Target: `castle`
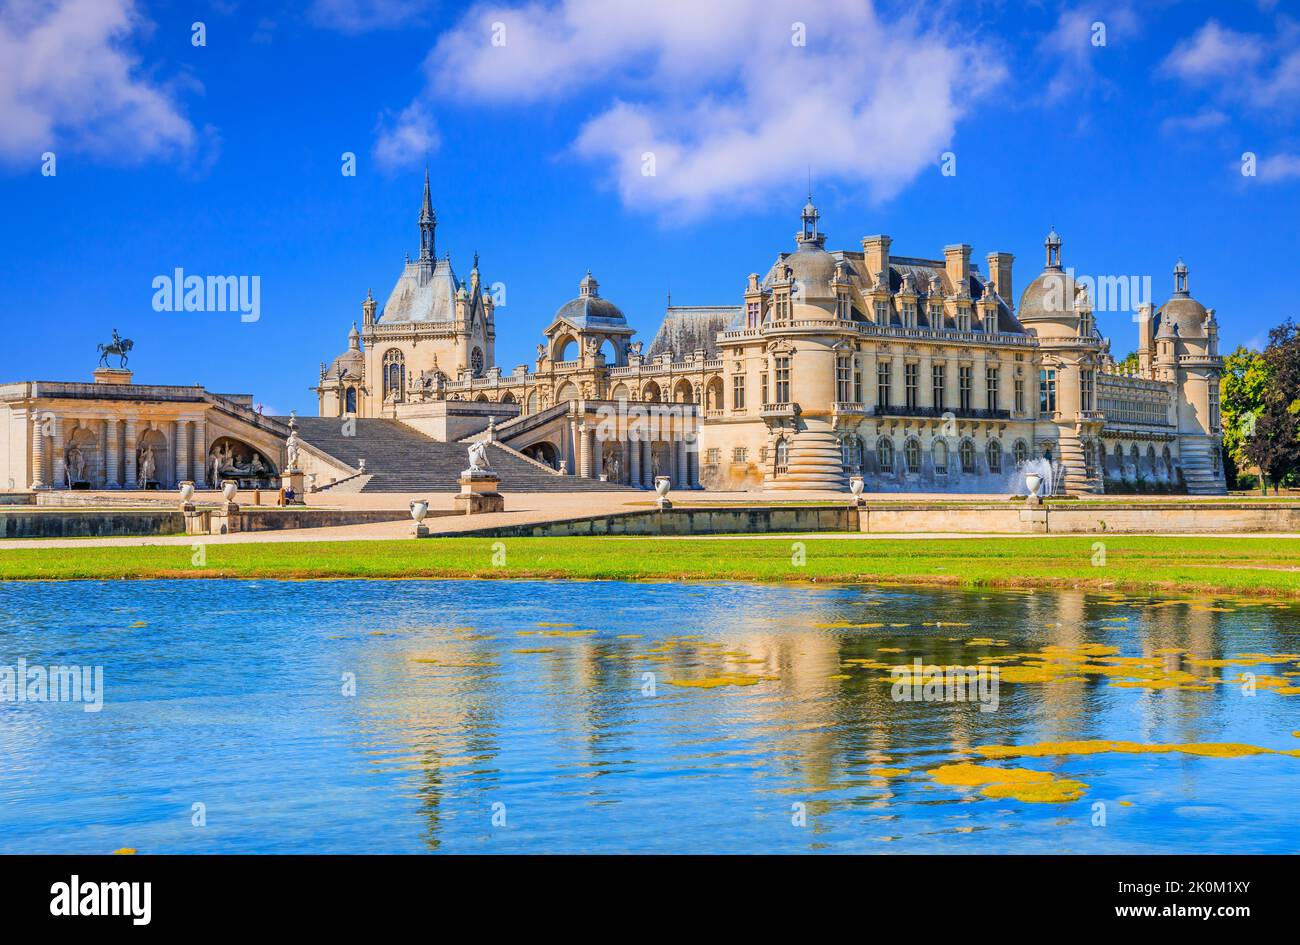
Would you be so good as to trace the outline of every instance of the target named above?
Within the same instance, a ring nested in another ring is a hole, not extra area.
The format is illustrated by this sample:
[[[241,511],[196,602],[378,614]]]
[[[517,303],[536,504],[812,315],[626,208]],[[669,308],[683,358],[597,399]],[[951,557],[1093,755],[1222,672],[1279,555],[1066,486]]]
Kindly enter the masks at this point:
[[[1117,366],[1097,328],[1089,294],[1062,264],[1062,241],[1054,230],[1045,240],[1045,266],[1014,302],[1011,253],[991,252],[982,274],[967,244],[948,245],[941,260],[894,255],[888,235],[866,236],[855,250],[828,250],[813,201],[804,206],[793,252],[780,252],[764,274],[750,273],[736,305],[669,308],[648,352],[589,271],[580,281],[577,297],[559,306],[546,329],[534,363],[505,372],[495,362],[494,303],[481,278],[477,256],[466,283],[435,252],[436,221],[426,173],[418,259],[406,263],[382,310],[368,293],[345,352],[321,369],[316,388],[321,417],[393,418],[440,439],[458,439],[488,428],[499,443],[565,474],[648,487],[654,474],[669,474],[675,485],[716,489],[847,489],[850,476],[862,475],[867,492],[1006,493],[1024,463],[1043,459],[1058,493],[1157,491],[1212,494],[1225,492],[1218,401],[1220,362],[1215,315],[1190,296],[1187,267],[1178,261],[1172,297],[1161,306],[1139,305],[1137,366]]]

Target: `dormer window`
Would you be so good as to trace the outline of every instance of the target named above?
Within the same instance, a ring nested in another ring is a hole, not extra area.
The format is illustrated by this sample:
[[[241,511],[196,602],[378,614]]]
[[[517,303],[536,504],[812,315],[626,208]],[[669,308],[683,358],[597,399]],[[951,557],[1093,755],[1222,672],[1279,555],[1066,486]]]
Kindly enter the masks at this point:
[[[890,324],[890,307],[888,301],[880,300],[875,303],[875,312],[877,324],[884,325]]]
[[[751,329],[755,329],[759,327],[760,307],[758,301],[748,302],[746,308],[746,328]]]
[[[902,314],[903,326],[906,328],[917,328],[917,306],[915,302],[905,302],[902,306]]]
[[[847,292],[842,290],[837,290],[836,303],[836,318],[842,320],[851,320],[851,306],[849,297]]]
[[[969,306],[963,304],[958,307],[956,317],[956,329],[960,331],[971,331],[971,312]]]

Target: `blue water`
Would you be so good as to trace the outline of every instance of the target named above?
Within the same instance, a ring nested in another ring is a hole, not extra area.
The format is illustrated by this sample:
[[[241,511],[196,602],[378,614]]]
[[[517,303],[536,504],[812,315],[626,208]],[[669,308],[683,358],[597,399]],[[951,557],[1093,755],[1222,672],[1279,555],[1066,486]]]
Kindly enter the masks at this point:
[[[1203,657],[1300,652],[1300,608],[1255,602],[1161,604],[1148,598],[1117,600],[1074,592],[1007,593],[834,587],[477,581],[0,583],[0,663],[102,665],[106,700],[99,714],[73,704],[0,703],[0,852],[103,852],[130,846],[141,853],[286,852],[1298,852],[1300,837],[1294,802],[1300,758],[1106,754],[991,762],[1054,772],[1090,785],[1081,801],[1035,805],[935,783],[926,770],[964,757],[961,747],[1082,739],[1176,742],[1232,741],[1282,749],[1300,748],[1300,697],[1217,684],[1211,692],[1118,688],[1099,677],[1076,683],[1001,684],[999,711],[983,714],[971,703],[895,703],[881,672],[842,668],[847,657],[970,664],[978,657],[1099,641],[1134,656],[1173,646]],[[667,680],[715,676],[725,671],[775,676],[750,687],[674,688]],[[546,637],[541,622],[571,623],[591,637]],[[907,627],[835,630],[818,623],[895,622]],[[912,770],[887,781],[866,772],[882,765]],[[1005,648],[969,643],[979,637],[1010,641]],[[1294,664],[1243,669],[1279,674]],[[355,674],[355,694],[345,694],[345,674]],[[969,626],[921,627],[935,619]]]

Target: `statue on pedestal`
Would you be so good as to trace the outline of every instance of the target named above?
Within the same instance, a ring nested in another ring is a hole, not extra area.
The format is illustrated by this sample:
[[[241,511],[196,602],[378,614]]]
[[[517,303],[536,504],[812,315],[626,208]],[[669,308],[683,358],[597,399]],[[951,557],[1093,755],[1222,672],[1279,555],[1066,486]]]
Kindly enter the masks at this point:
[[[479,441],[470,446],[468,451],[469,465],[467,472],[472,473],[491,471],[491,464],[487,455],[487,446],[486,441]]]
[[[65,459],[65,466],[67,487],[71,489],[74,483],[85,480],[85,462],[82,452],[76,445],[71,445],[67,451]]]
[[[128,361],[127,354],[133,347],[133,340],[122,338],[119,334],[115,327],[112,332],[112,341],[108,344],[98,344],[97,349],[100,354],[99,367],[108,368],[108,356],[117,355],[120,360],[120,368],[125,369]]]
[[[141,452],[139,460],[139,480],[142,485],[154,480],[156,473],[156,462],[153,450],[151,446],[146,445]]]

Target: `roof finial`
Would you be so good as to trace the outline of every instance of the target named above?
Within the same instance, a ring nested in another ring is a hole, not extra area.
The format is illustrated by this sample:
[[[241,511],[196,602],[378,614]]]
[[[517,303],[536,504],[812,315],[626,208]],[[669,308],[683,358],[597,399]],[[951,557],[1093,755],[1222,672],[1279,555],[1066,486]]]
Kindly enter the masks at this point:
[[[421,232],[421,246],[420,259],[421,263],[432,265],[435,256],[435,244],[434,237],[436,226],[436,215],[432,206],[429,172],[426,164],[422,205],[419,217],[419,224]]]

